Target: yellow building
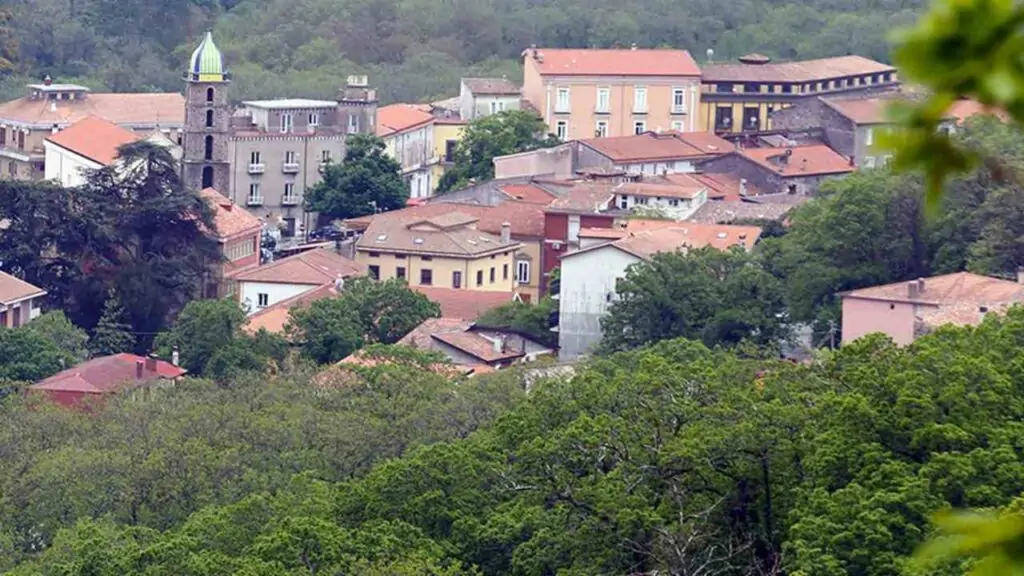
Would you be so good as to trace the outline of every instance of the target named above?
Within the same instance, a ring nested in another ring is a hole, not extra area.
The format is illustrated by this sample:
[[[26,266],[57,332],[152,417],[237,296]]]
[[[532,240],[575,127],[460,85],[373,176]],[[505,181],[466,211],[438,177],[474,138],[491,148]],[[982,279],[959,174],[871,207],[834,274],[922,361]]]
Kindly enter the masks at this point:
[[[454,162],[455,146],[462,137],[465,127],[465,122],[457,118],[436,117],[434,131],[434,139],[435,157],[441,160],[433,166],[434,174],[432,179],[436,188],[446,170],[452,166]]]
[[[501,235],[497,236],[477,230],[477,217],[458,212],[450,212],[445,214],[419,219],[378,218],[371,222],[356,245],[356,261],[367,266],[370,275],[379,279],[403,278],[412,286],[433,286],[472,290],[512,292],[516,283],[515,254],[521,247],[520,243],[512,240],[510,227],[503,227]]]
[[[877,93],[895,90],[899,85],[896,68],[859,56],[846,56],[793,62],[773,63],[765,56],[751,54],[740,58],[738,63],[709,64],[703,68],[698,129],[702,131],[729,132],[772,130],[770,115],[772,111],[784,108],[803,98],[842,94],[847,95]]]
[[[616,49],[545,49],[531,48],[523,53],[524,67],[523,96],[545,121],[550,132],[565,140],[638,134],[649,130],[691,132],[698,130],[695,114],[699,105],[700,69],[687,51],[680,50]]]

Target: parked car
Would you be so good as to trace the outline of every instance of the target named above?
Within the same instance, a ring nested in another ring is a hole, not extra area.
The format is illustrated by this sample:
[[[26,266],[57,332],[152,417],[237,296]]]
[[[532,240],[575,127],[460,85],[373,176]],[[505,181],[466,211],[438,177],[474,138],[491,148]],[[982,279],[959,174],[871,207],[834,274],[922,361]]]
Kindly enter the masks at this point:
[[[327,225],[319,228],[310,233],[309,240],[327,241],[331,240],[335,241],[340,240],[346,237],[345,231],[334,225]]]

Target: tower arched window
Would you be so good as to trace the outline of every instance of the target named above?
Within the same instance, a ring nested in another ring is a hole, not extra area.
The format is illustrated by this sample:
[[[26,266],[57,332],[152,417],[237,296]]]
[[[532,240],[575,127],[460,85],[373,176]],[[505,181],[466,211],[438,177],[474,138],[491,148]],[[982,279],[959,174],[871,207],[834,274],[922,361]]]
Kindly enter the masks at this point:
[[[214,100],[214,88],[210,87],[208,87],[206,93],[206,101],[211,104]]]
[[[206,110],[206,127],[213,127],[214,123],[214,114],[213,110]]]
[[[202,170],[202,188],[204,189],[213,187],[214,174],[214,170],[212,166],[204,166]]]
[[[208,160],[212,160],[213,152],[213,137],[214,136],[210,135],[205,136],[204,159]]]

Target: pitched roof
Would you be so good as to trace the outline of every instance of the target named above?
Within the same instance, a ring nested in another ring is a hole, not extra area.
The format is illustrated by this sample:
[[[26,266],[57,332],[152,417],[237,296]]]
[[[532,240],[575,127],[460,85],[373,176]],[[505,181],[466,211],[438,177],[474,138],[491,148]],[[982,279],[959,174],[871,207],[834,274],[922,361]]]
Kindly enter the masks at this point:
[[[516,95],[520,94],[520,87],[519,85],[504,78],[463,78],[462,81],[471,92],[476,95]]]
[[[90,360],[58,373],[31,386],[30,389],[39,390],[90,393],[96,394],[113,392],[128,387],[132,384],[158,379],[172,379],[184,375],[187,371],[168,362],[157,360],[155,372],[145,368],[146,358],[126,353],[122,353]],[[137,362],[143,362],[144,366],[142,379],[137,378]]]
[[[89,116],[76,122],[67,128],[46,139],[50,142],[104,166],[111,164],[117,158],[119,146],[140,140],[141,136],[104,119],[94,116]]]
[[[345,225],[357,229],[366,229],[372,222],[390,219],[398,219],[406,222],[450,213],[458,212],[478,218],[476,225],[478,230],[500,236],[502,223],[507,222],[511,225],[511,235],[522,237],[544,237],[544,204],[509,201],[496,206],[456,203],[430,203],[372,215],[346,220]]]
[[[502,347],[500,343],[496,347],[494,341],[478,333],[470,331],[449,331],[451,332],[431,333],[433,338],[472,356],[484,362],[496,362],[520,357],[524,355],[523,351],[507,347]]]
[[[290,312],[294,308],[306,306],[317,300],[337,296],[339,293],[333,283],[323,285],[287,299],[278,302],[273,305],[260,310],[248,317],[248,321],[244,328],[247,332],[254,334],[263,328],[271,333],[282,333],[289,320]]]
[[[479,230],[472,226],[476,219],[456,210],[429,217],[408,220],[401,218],[374,218],[356,244],[358,251],[383,251],[450,256],[455,257],[472,258],[500,251],[519,249],[520,243],[513,241],[504,244],[499,236]]]
[[[456,318],[441,317],[426,320],[401,339],[397,344],[423,350],[444,350],[436,345],[439,342],[455,348],[483,362],[497,362],[524,356],[524,351],[510,346],[500,350],[495,350],[494,340],[473,330],[474,322]],[[490,333],[500,333],[503,331],[487,329]]]
[[[0,271],[0,304],[10,304],[21,301],[27,298],[41,296],[47,294],[44,290],[4,272]]]
[[[1003,302],[1014,302],[1024,300],[1024,286],[1017,282],[965,272],[959,272],[923,279],[914,283],[923,282],[924,290],[916,289],[912,294],[908,282],[900,282],[854,290],[843,293],[842,297],[848,297],[901,302],[914,302],[937,305],[965,303],[982,304],[993,304]]]
[[[604,212],[612,208],[611,204],[614,198],[616,183],[592,182],[573,182],[553,183],[549,185],[560,190],[560,196],[545,208],[546,212],[594,214]]]
[[[174,126],[183,125],[185,102],[181,94],[175,93],[91,93],[81,99],[63,100],[32,99],[25,97],[0,104],[0,120],[19,122],[48,128],[54,124],[65,126],[79,121],[89,116],[95,116],[123,126],[147,125]]]
[[[231,277],[237,282],[258,282],[309,285],[321,286],[327,284],[333,284],[339,277],[344,278],[366,274],[366,268],[361,264],[338,254],[332,250],[325,248],[318,248],[287,257],[252,269],[247,269]]]
[[[428,123],[434,119],[433,115],[420,109],[414,105],[399,103],[379,108],[377,112],[377,120],[376,135],[381,136],[387,136],[399,132],[412,129]]]
[[[806,82],[876,73],[896,72],[896,68],[890,65],[880,63],[861,56],[850,55],[801,61],[751,64],[736,63],[704,65],[703,70],[702,81],[706,83],[723,82]]]
[[[887,115],[888,107],[894,102],[894,98],[864,98],[832,99],[822,98],[823,103],[856,124],[878,124],[892,122]]]
[[[617,76],[700,76],[701,70],[688,52],[684,50],[662,49],[555,49],[539,48],[523,51],[524,57],[533,61],[541,74],[563,76],[573,75],[592,76],[612,75]]]
[[[556,197],[553,193],[535,184],[528,183],[522,184],[510,184],[499,186],[500,190],[512,198],[521,202],[546,205],[550,204]]]
[[[632,220],[627,224],[626,235],[619,239],[606,243],[593,245],[561,256],[563,260],[580,254],[608,247],[614,247],[645,260],[659,252],[669,252],[684,248],[697,248],[708,246],[719,249],[725,249],[738,245],[749,249],[756,243],[760,236],[762,228],[754,226],[739,226],[666,221],[648,221],[646,226]]]
[[[438,287],[414,286],[413,289],[440,305],[442,316],[448,318],[457,318],[471,321],[475,320],[485,312],[514,301],[515,297],[515,292],[473,290]]]
[[[258,232],[262,227],[262,221],[245,210],[212,188],[206,188],[201,191],[201,196],[206,199],[214,211],[214,223],[219,239],[224,240],[248,232],[253,233]]]
[[[747,148],[738,153],[783,176],[805,176],[849,173],[855,170],[849,159],[823,144],[816,144],[784,148]],[[782,158],[787,158],[786,163],[781,164]]]
[[[700,206],[687,220],[693,222],[711,224],[726,224],[741,220],[779,220],[795,208],[795,204],[767,203],[758,203],[739,200],[723,200],[719,201],[709,201]]]
[[[720,173],[696,172],[687,175],[704,185],[708,190],[708,199],[738,201],[745,196],[756,196],[763,193],[759,187],[732,173]],[[741,190],[746,192],[741,194]]]
[[[433,334],[464,331],[472,325],[473,321],[460,318],[443,317],[427,319],[396,343],[422,350],[433,350]]]
[[[955,102],[947,112],[947,116],[957,119],[958,122],[962,122],[972,116],[982,114],[994,115],[1001,120],[1005,121],[1010,117],[1005,111],[989,107],[977,101],[968,99],[960,99]]]
[[[641,134],[616,137],[584,139],[578,142],[618,163],[699,158],[724,154],[735,149],[732,144],[713,133],[687,133],[671,132],[657,133],[649,131]]]
[[[691,199],[706,191],[706,186],[684,174],[675,174],[675,181],[664,180],[660,182],[650,182],[644,181],[623,183],[614,191],[618,194],[627,194],[637,196],[685,199]]]

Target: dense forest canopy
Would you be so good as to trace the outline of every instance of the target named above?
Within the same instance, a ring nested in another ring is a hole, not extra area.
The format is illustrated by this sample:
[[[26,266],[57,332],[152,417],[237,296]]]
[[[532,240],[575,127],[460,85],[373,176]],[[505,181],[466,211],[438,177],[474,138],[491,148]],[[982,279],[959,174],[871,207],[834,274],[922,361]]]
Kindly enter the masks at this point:
[[[49,74],[58,79],[82,81],[97,90],[179,90],[181,72],[199,33],[212,27],[235,75],[236,99],[285,96],[328,97],[334,95],[341,78],[356,72],[368,73],[386,102],[453,96],[461,76],[504,74],[518,79],[520,51],[532,44],[553,47],[668,46],[688,49],[702,61],[711,47],[717,60],[732,59],[752,50],[781,59],[810,58],[855,53],[885,61],[889,55],[888,30],[912,24],[924,0],[724,0],[716,2],[705,0],[639,0],[627,6],[608,0],[186,0],[7,0],[11,18],[0,15],[0,96],[18,95],[25,80]],[[14,60],[10,72],[3,64],[5,59]]]

